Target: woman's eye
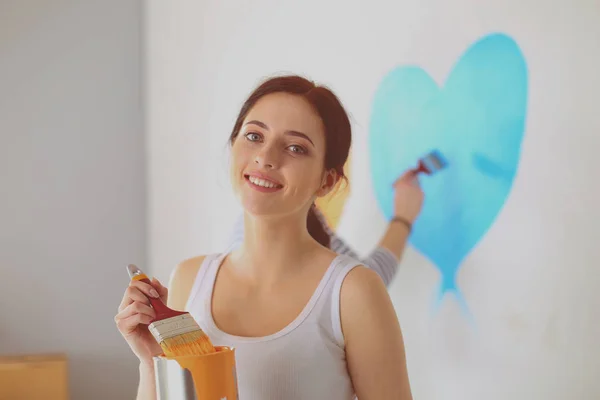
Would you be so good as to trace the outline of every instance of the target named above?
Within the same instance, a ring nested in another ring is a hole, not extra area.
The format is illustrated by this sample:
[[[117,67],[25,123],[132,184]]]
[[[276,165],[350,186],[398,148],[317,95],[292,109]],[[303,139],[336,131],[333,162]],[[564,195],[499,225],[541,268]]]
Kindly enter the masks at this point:
[[[289,146],[290,151],[294,153],[301,154],[305,154],[306,152],[306,150],[302,147],[298,145],[293,145]]]
[[[295,153],[301,154],[305,154],[307,152],[306,149],[301,146],[297,145],[291,145],[290,148],[291,151]]]
[[[250,132],[245,135],[245,136],[248,140],[253,142],[256,141],[260,140],[260,136],[258,133],[252,132]]]

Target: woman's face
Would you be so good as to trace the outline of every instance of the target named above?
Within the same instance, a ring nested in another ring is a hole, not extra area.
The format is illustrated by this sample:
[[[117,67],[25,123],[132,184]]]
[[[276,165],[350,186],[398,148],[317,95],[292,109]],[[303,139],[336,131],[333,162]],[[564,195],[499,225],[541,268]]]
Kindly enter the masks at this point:
[[[274,93],[262,97],[249,112],[232,147],[232,161],[231,176],[234,189],[239,197],[245,210],[254,215],[285,215],[308,210],[316,196],[325,195],[331,188],[323,183],[332,179],[325,179],[324,162],[326,148],[324,127],[320,118],[309,103],[302,97],[285,93]]]

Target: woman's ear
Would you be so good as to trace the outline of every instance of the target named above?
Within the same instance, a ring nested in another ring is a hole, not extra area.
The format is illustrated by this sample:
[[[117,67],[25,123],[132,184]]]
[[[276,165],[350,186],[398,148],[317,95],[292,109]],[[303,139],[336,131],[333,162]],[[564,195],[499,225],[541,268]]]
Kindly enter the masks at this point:
[[[334,188],[340,178],[337,173],[333,168],[325,173],[320,187],[316,194],[319,198],[327,195]]]

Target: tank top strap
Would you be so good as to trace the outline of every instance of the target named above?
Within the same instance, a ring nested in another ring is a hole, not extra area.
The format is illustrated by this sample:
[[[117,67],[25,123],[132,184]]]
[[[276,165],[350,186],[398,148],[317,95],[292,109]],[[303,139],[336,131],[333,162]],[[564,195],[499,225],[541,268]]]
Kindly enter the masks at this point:
[[[214,275],[222,259],[226,253],[215,253],[205,256],[196,276],[186,304],[186,311],[190,312],[194,318],[201,317],[197,314],[198,311],[203,309],[203,306],[206,300],[206,296],[208,296],[212,289],[213,280],[210,276]]]
[[[314,304],[305,308],[307,320],[316,320],[324,335],[340,349],[345,348],[345,343],[341,325],[340,303],[341,287],[346,276],[354,268],[363,264],[360,261],[346,255],[340,254],[332,261],[332,264],[326,272],[319,287],[313,295]],[[212,317],[207,314],[210,310],[210,304],[213,286],[219,267],[227,253],[218,253],[206,256],[195,279],[187,304],[186,309],[201,326],[210,326]],[[302,324],[299,319],[297,324]]]
[[[318,318],[320,326],[325,328],[330,338],[338,347],[343,349],[345,347],[341,324],[340,303],[341,288],[344,280],[348,273],[355,267],[362,265],[360,261],[349,256],[340,254],[335,260],[332,266],[331,274],[320,298],[319,303],[315,309],[316,318]]]

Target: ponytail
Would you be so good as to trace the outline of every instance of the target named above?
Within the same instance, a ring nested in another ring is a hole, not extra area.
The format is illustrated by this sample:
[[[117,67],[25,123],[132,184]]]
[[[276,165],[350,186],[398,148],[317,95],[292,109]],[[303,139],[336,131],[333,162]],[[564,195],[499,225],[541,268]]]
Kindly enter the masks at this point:
[[[324,227],[315,210],[316,206],[314,204],[310,209],[308,213],[307,222],[307,227],[308,231],[313,238],[322,245],[328,248],[330,247],[330,236]]]

